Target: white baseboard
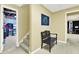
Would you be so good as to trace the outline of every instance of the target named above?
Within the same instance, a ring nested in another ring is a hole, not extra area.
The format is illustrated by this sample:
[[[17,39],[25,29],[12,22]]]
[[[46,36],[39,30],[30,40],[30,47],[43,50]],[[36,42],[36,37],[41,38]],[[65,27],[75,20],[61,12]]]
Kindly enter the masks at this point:
[[[0,50],[0,53],[4,52]]]
[[[19,42],[20,45],[27,36],[28,35],[30,34],[28,33],[27,32]]]
[[[41,49],[41,48],[42,47],[38,48],[32,52],[30,53],[33,54]],[[42,45],[45,46],[47,44]]]
[[[30,33],[26,33],[23,38],[23,39],[27,37],[27,35],[30,35]]]
[[[65,43],[66,44],[68,42],[59,40],[57,42],[61,43]]]
[[[42,48],[38,48],[32,52],[30,53],[33,54],[41,49]]]
[[[19,46],[23,41],[23,40],[22,38],[19,42]]]
[[[0,53],[4,52],[3,51],[3,48],[0,48]]]
[[[0,53],[4,52],[2,51],[4,50],[0,50]]]

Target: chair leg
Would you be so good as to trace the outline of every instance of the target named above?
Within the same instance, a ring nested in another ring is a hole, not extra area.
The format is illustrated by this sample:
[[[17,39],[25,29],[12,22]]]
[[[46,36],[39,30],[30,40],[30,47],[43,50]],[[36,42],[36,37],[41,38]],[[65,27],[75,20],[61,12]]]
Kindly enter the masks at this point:
[[[49,44],[49,51],[51,54],[51,44]]]
[[[57,45],[57,41],[56,39],[56,43]]]
[[[43,47],[43,41],[41,44],[41,50]]]
[[[57,43],[57,37],[56,39],[56,45]]]

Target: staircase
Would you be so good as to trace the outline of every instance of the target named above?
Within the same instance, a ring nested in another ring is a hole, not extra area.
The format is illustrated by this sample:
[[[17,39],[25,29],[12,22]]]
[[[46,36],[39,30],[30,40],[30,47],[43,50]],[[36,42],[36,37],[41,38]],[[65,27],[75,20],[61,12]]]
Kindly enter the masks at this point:
[[[21,48],[27,53],[29,53],[29,40],[30,38],[28,33],[23,40],[23,41],[20,45]]]

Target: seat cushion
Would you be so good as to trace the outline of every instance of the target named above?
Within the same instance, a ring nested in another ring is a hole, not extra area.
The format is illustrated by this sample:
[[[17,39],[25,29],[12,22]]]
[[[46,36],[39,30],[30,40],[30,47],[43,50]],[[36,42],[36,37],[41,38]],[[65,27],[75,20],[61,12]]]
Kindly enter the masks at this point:
[[[50,43],[54,43],[56,40],[56,38],[50,37],[46,38],[48,39],[43,40],[43,43],[50,44]]]
[[[51,36],[51,40],[52,42],[56,41],[56,38],[52,37]]]

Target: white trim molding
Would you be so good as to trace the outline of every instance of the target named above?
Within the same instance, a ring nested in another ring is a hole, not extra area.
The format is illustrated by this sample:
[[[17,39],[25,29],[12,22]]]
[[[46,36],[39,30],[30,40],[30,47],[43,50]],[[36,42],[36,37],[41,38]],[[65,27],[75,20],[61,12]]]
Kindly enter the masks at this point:
[[[68,42],[59,40],[57,42],[61,43],[65,43],[66,44]]]
[[[29,53],[33,54],[40,50],[41,48],[42,47],[38,48],[35,50]]]
[[[26,33],[23,37],[19,42],[20,45],[27,36],[28,35],[30,35],[30,33]]]

